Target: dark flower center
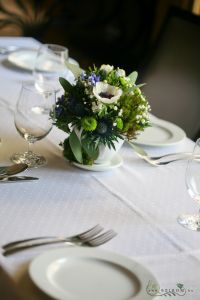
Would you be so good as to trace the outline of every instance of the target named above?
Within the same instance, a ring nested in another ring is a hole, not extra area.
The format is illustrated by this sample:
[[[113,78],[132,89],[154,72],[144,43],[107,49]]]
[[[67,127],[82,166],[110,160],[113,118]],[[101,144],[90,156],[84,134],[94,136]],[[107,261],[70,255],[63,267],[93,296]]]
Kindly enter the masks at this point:
[[[111,99],[114,95],[111,94],[107,92],[103,92],[99,93],[99,96],[105,98]]]

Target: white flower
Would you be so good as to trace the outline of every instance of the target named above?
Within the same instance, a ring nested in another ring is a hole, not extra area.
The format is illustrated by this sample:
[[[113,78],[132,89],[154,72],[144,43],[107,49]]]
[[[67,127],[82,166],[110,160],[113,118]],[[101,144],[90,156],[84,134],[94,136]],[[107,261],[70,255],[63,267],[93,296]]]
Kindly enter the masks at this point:
[[[108,104],[114,103],[118,101],[122,94],[122,90],[120,88],[113,86],[110,85],[106,83],[102,82],[98,82],[97,81],[96,86],[93,87],[93,93],[97,99],[103,103]]]
[[[124,70],[122,69],[117,69],[116,74],[118,77],[125,77],[126,75]]]
[[[110,65],[107,65],[103,64],[102,66],[101,64],[100,70],[104,70],[107,74],[108,73],[112,71],[114,67]]]
[[[93,112],[97,112],[101,110],[103,105],[102,103],[97,103],[97,105],[94,101],[92,104],[92,110]]]

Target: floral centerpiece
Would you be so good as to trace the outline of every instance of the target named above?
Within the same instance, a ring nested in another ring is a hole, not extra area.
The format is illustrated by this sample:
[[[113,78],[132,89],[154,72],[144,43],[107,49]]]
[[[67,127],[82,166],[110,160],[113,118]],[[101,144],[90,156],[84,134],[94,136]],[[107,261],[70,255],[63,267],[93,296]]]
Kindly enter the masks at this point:
[[[149,120],[148,113],[150,109],[150,105],[141,91],[141,85],[136,85],[137,72],[133,72],[127,77],[124,70],[119,68],[115,68],[109,65],[103,65],[99,68],[93,67],[79,73],[75,81],[75,84],[71,84],[63,78],[59,79],[61,84],[64,89],[64,94],[57,101],[55,111],[55,125],[64,132],[68,133],[68,137],[62,142],[63,150],[63,154],[68,160],[77,162],[81,164],[86,164],[91,165],[96,161],[99,156],[101,146],[115,150],[117,143],[121,140],[128,140],[136,138],[138,133],[146,128],[149,124]]]

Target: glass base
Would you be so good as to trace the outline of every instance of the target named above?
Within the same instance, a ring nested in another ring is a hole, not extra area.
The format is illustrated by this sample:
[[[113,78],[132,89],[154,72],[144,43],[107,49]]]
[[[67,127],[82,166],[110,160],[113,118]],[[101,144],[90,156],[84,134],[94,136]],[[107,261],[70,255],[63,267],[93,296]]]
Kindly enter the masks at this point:
[[[43,166],[47,164],[47,160],[42,156],[41,155],[37,155],[34,153],[30,151],[28,152],[20,153],[16,153],[11,157],[11,161],[18,164],[19,163],[23,163],[28,165],[28,167],[35,167],[35,168]]]
[[[200,231],[200,215],[198,214],[194,215],[182,214],[184,215],[180,215],[177,220],[179,224],[188,229],[196,231]]]

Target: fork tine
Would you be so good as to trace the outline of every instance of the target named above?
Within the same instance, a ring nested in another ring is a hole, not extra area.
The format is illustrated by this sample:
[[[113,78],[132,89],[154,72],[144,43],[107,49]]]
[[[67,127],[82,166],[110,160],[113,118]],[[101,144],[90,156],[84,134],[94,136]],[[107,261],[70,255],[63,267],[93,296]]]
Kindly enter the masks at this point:
[[[105,232],[98,236],[86,242],[88,244],[93,247],[101,245],[107,242],[113,238],[118,234],[112,230],[107,230],[109,231]]]
[[[78,235],[79,238],[83,240],[86,240],[95,236],[103,230],[103,227],[98,224],[88,230]]]

